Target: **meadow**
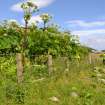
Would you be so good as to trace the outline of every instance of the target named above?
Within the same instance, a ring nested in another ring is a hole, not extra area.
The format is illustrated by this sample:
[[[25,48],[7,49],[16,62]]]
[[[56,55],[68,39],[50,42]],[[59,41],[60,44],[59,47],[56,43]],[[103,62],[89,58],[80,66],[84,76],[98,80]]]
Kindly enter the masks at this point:
[[[60,58],[56,59],[53,60],[53,72],[51,76],[48,75],[47,67],[44,65],[37,65],[35,64],[30,66],[28,63],[25,67],[24,78],[24,82],[20,85],[19,86],[17,82],[16,71],[16,62],[15,57],[11,56],[13,57],[0,57],[0,68],[1,66],[0,73],[0,104],[3,105],[105,105],[105,99],[104,101],[105,95],[105,66],[103,65],[101,59],[100,62],[95,62],[91,64],[88,63],[86,59],[81,61],[77,64],[77,62],[72,61],[69,61],[69,69],[66,69],[66,64],[64,60],[65,59]]]

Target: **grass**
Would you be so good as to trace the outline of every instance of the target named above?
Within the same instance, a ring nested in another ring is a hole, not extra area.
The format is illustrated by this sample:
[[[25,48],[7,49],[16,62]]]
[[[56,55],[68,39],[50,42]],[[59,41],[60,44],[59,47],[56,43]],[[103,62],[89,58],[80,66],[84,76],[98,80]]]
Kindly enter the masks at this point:
[[[77,65],[74,63],[70,63],[70,66],[69,71],[65,71],[65,64],[63,60],[57,59],[56,59],[54,63],[54,72],[52,76],[50,77],[47,76],[42,73],[44,72],[39,72],[43,74],[44,75],[39,75],[39,79],[38,77],[36,78],[34,73],[39,73],[34,71],[30,74],[27,68],[25,75],[25,82],[21,85],[23,86],[18,86],[16,82],[16,76],[15,71],[13,71],[15,67],[13,67],[15,63],[15,62],[10,66],[8,66],[8,69],[12,71],[7,72],[6,67],[7,69],[6,64],[4,68],[5,68],[5,72],[2,71],[2,74],[0,78],[0,104],[3,105],[105,105],[105,83],[101,81],[101,80],[105,78],[104,75],[105,75],[103,71],[105,66],[100,63],[92,64],[90,65],[88,64],[84,61]],[[98,73],[102,74],[102,76],[97,76],[97,72]],[[6,79],[3,75],[4,72],[6,75]],[[40,79],[40,78],[44,78],[45,79]]]

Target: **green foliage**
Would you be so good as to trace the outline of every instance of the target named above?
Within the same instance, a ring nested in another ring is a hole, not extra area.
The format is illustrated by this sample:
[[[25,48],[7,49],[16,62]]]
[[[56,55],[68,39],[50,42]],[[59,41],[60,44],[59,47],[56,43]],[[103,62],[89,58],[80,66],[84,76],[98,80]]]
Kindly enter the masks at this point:
[[[18,86],[18,85],[13,83],[12,81],[8,81],[6,84],[5,90],[6,94],[5,98],[7,99],[5,100],[11,100],[11,102],[18,104],[24,104],[24,100],[25,96],[24,98],[25,94],[25,91],[24,86]],[[9,84],[9,82],[10,82],[10,83]]]
[[[89,52],[88,51],[85,47],[83,47],[79,44],[78,43],[80,42],[69,33],[65,32],[60,32],[54,27],[50,28],[52,27],[48,28],[46,31],[40,30],[42,29],[37,29],[30,32],[29,35],[28,39],[29,45],[29,54],[32,55],[41,55],[50,53],[52,55],[56,57],[57,56],[66,56],[70,58],[71,58],[78,54],[78,55],[83,56],[81,55],[85,55]]]
[[[48,55],[41,55],[36,57],[35,56],[35,61],[36,63],[41,65],[42,64],[46,64],[47,63]]]
[[[3,27],[0,27],[1,30],[4,31],[5,29],[5,32],[2,32],[0,34],[0,54],[3,53],[8,53],[8,54],[17,52],[16,48],[17,48],[18,45],[19,47],[19,43],[21,39],[20,33],[22,32],[18,31],[20,29],[18,28],[14,28],[10,26],[11,27],[7,27],[1,26]]]
[[[32,65],[34,66],[32,72],[33,77],[36,78],[48,77],[48,71],[46,66],[44,65]]]
[[[24,81],[25,82],[21,85],[18,85],[16,81],[16,71],[15,56],[9,57],[5,56],[0,58],[0,65],[2,69],[1,71],[0,69],[0,80],[1,78],[2,82],[0,82],[0,101],[2,105],[10,104],[11,105],[16,105],[18,104],[23,105],[21,104],[30,105],[41,105],[39,104],[48,105],[55,105],[53,104],[62,105],[104,105],[105,101],[104,100],[105,96],[104,94],[105,90],[105,86],[103,82],[98,81],[98,77],[91,77],[91,74],[95,72],[93,66],[86,64],[86,61],[80,62],[79,66],[76,66],[76,63],[74,64],[73,65],[71,61],[69,62],[70,66],[70,72],[69,70],[66,74],[65,67],[66,67],[65,64],[64,58],[60,59],[57,59],[58,57],[54,59],[54,73],[50,78],[48,75],[47,67],[44,65],[36,65],[35,63],[25,66]],[[101,71],[104,71],[104,67],[102,66],[94,68],[104,75],[105,74]],[[59,100],[56,102],[52,100],[51,100],[51,97],[55,97]],[[101,77],[104,78],[104,77],[105,76]],[[96,65],[98,64],[93,64]]]
[[[73,36],[70,32],[63,32],[59,30],[58,26],[54,25],[50,25],[44,32],[43,29],[41,29],[37,27],[30,27],[27,34],[28,34],[27,38],[28,42],[28,46],[26,50],[25,48],[26,55],[30,56],[33,55],[37,56],[41,55],[45,55],[49,53],[49,54],[53,55],[53,57],[61,56],[65,56],[70,58],[71,59],[78,55],[79,56],[85,56],[89,51],[87,47],[80,45],[78,37]],[[24,28],[22,28],[16,25],[16,23],[12,22],[11,21],[8,25],[6,22],[0,28],[1,31],[0,36],[0,53],[6,52],[7,53],[11,53],[21,52],[22,48],[21,49],[22,45]]]

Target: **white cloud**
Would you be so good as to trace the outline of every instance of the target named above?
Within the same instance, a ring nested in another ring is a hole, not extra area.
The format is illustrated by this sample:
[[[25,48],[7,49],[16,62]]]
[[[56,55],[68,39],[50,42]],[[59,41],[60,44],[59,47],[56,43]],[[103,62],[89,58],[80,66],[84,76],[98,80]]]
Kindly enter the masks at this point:
[[[33,24],[31,23],[36,23],[37,22],[42,23],[43,22],[39,15],[35,16],[32,16],[30,20],[29,21],[29,25]],[[22,24],[24,24],[24,19],[22,19]]]
[[[99,50],[105,49],[105,45],[104,47],[105,43],[105,36],[102,37],[98,36],[96,37],[87,37],[87,38],[83,43],[87,44],[86,45]]]
[[[22,3],[18,3],[14,5],[11,7],[11,10],[15,11],[20,12],[22,11],[21,6]]]
[[[80,26],[78,27],[83,27],[86,28],[84,27],[90,28],[94,27],[105,26],[105,21],[100,21],[88,22],[81,20],[70,20],[72,21],[68,21],[67,24],[72,27],[75,27]]]
[[[105,49],[105,45],[104,47],[105,43],[105,29],[93,29],[89,30],[85,30],[73,31],[72,34],[77,35],[80,37],[81,43],[82,43],[88,46],[99,50],[104,49]]]
[[[105,35],[105,29],[93,29],[91,30],[85,30],[73,31],[72,34],[80,36],[90,36],[93,35],[91,36],[98,35]]]
[[[39,7],[37,8],[42,8],[47,6],[53,3],[55,0],[29,0],[31,1]],[[18,2],[20,3],[14,4],[11,8],[11,10],[19,12],[22,12],[21,6],[22,2]]]

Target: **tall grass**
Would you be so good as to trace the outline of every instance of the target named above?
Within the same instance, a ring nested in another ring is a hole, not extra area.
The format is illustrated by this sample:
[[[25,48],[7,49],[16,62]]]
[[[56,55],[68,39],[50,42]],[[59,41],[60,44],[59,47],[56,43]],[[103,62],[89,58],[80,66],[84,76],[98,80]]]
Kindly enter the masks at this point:
[[[93,71],[95,67],[99,68],[104,69],[104,66],[103,66],[101,61],[90,64],[85,60],[83,60],[77,64],[77,62],[69,62],[69,68],[70,69],[66,70],[66,64],[64,60],[64,59],[59,58],[54,60],[53,66],[54,70],[53,74],[49,78],[46,66],[43,66],[33,65],[31,69],[29,68],[27,64],[24,74],[24,82],[20,87],[17,83],[16,76],[16,71],[15,62],[16,64],[14,57],[12,58],[0,58],[2,60],[0,63],[2,68],[0,75],[0,104],[3,105],[105,105],[105,84],[99,81],[98,80],[97,74]],[[8,63],[12,65],[9,65],[3,63],[10,62]],[[56,97],[56,100],[52,99]],[[104,76],[104,72],[102,75]]]

